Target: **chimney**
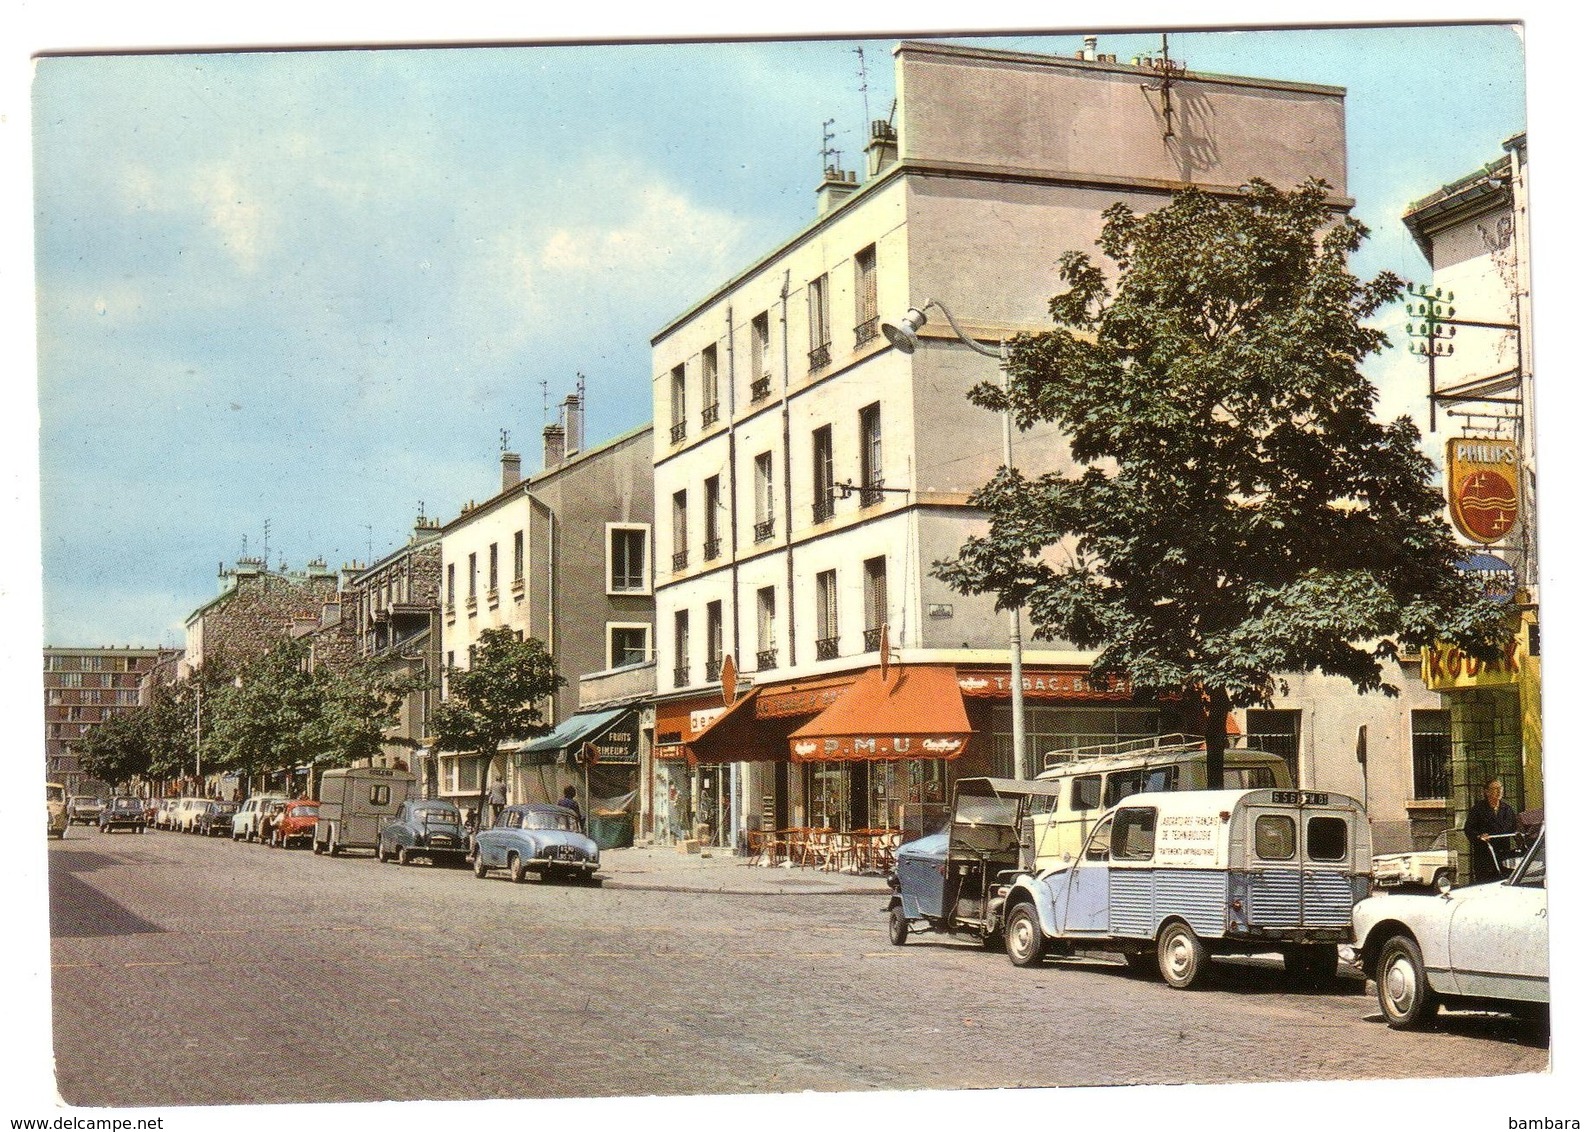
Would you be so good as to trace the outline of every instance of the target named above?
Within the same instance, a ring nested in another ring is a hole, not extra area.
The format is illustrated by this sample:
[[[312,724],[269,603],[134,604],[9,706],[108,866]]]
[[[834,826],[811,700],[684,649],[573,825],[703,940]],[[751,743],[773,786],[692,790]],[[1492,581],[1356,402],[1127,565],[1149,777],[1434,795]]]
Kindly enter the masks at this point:
[[[875,177],[898,159],[898,141],[895,129],[885,120],[873,120],[870,125],[870,138],[866,151],[868,178]]]
[[[519,454],[504,451],[501,456],[502,490],[506,491],[520,482],[522,478],[521,471],[521,459]]]
[[[568,394],[563,402],[564,452],[565,458],[583,450],[583,402],[580,394]]]
[[[1076,57],[1085,61],[1096,61],[1097,57],[1097,53],[1096,49],[1098,40],[1096,36],[1085,36],[1083,40],[1083,49]]]
[[[825,170],[823,179],[816,191],[818,196],[818,216],[825,215],[830,212],[858,188],[854,173],[830,167]]]
[[[543,469],[550,469],[559,465],[563,461],[565,454],[565,436],[563,427],[557,423],[546,425],[543,430],[544,450]]]

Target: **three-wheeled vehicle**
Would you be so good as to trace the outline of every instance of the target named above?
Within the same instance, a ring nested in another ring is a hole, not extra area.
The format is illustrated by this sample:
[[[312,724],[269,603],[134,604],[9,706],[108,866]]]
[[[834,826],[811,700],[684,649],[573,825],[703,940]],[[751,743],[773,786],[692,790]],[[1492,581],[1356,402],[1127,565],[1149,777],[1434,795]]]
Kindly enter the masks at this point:
[[[938,832],[900,846],[888,882],[893,891],[888,907],[890,941],[902,946],[910,934],[933,932],[973,935],[993,950],[1001,946],[1004,923],[1004,894],[1020,862],[1022,829],[1035,798],[1050,799],[1060,788],[1058,783],[994,778],[966,778],[956,784],[948,825]]]

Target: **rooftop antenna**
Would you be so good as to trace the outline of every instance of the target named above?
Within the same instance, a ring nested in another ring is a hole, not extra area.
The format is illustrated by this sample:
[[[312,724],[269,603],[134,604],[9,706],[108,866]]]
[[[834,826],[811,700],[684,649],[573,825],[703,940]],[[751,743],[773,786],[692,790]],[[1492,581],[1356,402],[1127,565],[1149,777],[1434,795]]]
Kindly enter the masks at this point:
[[[263,524],[264,529],[261,559],[264,566],[268,570],[270,554],[270,530],[271,524],[268,517]]]
[[[858,44],[854,50],[858,57],[859,67],[860,92],[862,97],[864,113],[864,124],[870,127],[870,109],[868,99],[868,89],[866,65],[864,47]]]
[[[891,105],[887,121],[890,127],[892,127],[898,104],[898,99],[897,97],[891,101]]]
[[[1147,65],[1161,75],[1156,84],[1142,86],[1143,90],[1158,90],[1160,97],[1161,113],[1165,121],[1163,137],[1169,139],[1174,137],[1173,113],[1170,98],[1173,80],[1183,78],[1187,69],[1185,62],[1172,60],[1169,55],[1167,33],[1161,32],[1160,54],[1156,57],[1151,55],[1146,61]]]
[[[539,383],[541,388],[542,400],[542,419],[543,429],[549,422],[548,380],[542,379]]]
[[[831,171],[837,171],[840,165],[839,158],[841,151],[830,146],[835,137],[831,129],[836,119],[829,118],[823,123],[822,146],[820,153],[825,174]],[[827,160],[831,157],[835,158],[832,164]]]
[[[504,428],[499,430],[499,452],[507,452],[509,448],[509,438],[510,434],[508,429]]]

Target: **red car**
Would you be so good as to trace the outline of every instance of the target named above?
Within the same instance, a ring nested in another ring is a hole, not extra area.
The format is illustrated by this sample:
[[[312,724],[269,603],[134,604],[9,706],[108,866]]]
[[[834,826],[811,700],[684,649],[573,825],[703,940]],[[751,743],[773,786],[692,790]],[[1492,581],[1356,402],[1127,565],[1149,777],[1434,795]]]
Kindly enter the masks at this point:
[[[289,848],[297,841],[307,846],[312,843],[318,815],[319,801],[302,798],[287,803],[285,808],[277,818],[271,829],[270,844],[283,848]]]

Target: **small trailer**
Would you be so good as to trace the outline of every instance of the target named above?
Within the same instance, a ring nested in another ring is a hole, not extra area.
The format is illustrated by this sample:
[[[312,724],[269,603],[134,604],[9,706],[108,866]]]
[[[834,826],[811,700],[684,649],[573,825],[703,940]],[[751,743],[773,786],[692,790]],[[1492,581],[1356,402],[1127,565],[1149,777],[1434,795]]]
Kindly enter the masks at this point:
[[[321,777],[320,804],[312,842],[313,852],[334,855],[345,849],[378,849],[380,827],[391,820],[413,791],[416,781],[413,773],[382,767],[356,767],[327,770]]]

